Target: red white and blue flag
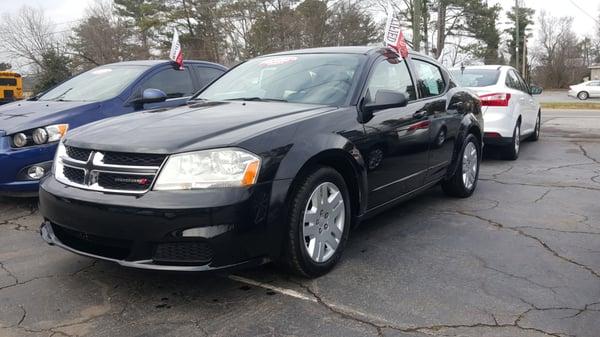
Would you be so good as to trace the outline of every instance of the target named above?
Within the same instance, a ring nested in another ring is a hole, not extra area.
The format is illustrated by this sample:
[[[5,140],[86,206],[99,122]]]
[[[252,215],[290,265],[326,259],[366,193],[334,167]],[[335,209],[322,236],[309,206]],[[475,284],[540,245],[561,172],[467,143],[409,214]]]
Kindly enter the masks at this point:
[[[401,30],[400,21],[395,17],[395,12],[390,2],[388,5],[388,16],[385,29],[384,38],[384,43],[386,46],[394,48],[404,58],[408,57],[408,47],[405,40],[404,36]]]
[[[169,57],[173,61],[178,64],[179,68],[179,70],[183,70],[184,69],[183,60],[183,55],[181,45],[179,41],[179,38],[177,30],[175,28],[173,36],[172,44]]]

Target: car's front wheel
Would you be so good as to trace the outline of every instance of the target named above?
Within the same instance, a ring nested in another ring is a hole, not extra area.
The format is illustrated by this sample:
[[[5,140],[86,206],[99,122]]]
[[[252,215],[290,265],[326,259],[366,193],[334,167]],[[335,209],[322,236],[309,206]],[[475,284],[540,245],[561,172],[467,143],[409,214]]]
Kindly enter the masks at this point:
[[[465,139],[463,143],[462,150],[458,158],[458,166],[453,175],[453,176],[442,182],[442,190],[448,195],[456,197],[465,198],[472,195],[476,187],[479,175],[481,152],[481,148],[480,143],[473,134],[469,134]]]
[[[579,92],[577,96],[580,100],[587,100],[589,98],[589,94],[587,92],[583,91],[581,92]]]
[[[349,235],[351,219],[351,206],[349,192],[343,177],[335,170],[329,167],[319,167],[300,181],[295,187],[291,197],[287,238],[284,255],[284,262],[297,274],[307,277],[318,277],[330,271],[340,259]]]

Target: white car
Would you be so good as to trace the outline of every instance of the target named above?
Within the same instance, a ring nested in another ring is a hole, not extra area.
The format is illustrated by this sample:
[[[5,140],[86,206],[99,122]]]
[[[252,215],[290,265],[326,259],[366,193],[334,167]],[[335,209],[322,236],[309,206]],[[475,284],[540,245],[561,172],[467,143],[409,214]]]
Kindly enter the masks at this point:
[[[569,89],[568,96],[575,97],[581,100],[585,100],[589,98],[600,97],[600,80],[594,80],[592,81],[588,81],[578,84],[570,86],[570,91]]]
[[[452,75],[461,86],[470,88],[480,96],[484,121],[484,144],[493,147],[501,147],[504,159],[516,160],[519,155],[521,141],[528,138],[534,141],[539,140],[541,124],[541,109],[539,104],[533,96],[541,93],[543,88],[528,85],[513,67],[497,65],[488,65],[484,66],[473,66],[451,69]]]

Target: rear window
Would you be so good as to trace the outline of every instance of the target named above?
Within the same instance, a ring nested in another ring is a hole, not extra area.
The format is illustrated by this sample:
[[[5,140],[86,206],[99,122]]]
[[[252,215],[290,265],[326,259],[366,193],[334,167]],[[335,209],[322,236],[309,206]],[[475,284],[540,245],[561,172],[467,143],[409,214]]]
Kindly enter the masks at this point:
[[[467,87],[482,87],[495,85],[498,81],[500,71],[496,69],[465,69],[462,72],[461,69],[452,69],[451,72],[453,76],[460,86]]]

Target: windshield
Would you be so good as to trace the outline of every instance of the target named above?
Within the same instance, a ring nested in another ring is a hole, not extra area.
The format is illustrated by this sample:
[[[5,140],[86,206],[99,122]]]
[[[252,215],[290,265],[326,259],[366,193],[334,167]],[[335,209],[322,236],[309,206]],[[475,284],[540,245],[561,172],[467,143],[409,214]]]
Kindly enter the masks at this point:
[[[467,87],[482,87],[496,85],[500,74],[500,71],[496,69],[465,69],[463,72],[459,69],[454,69],[450,71],[460,86]]]
[[[38,100],[45,101],[100,101],[116,97],[125,88],[129,85],[140,75],[149,68],[146,66],[123,66],[114,65],[110,66],[102,66],[83,73],[72,78],[52,89],[38,98]]]
[[[281,101],[299,103],[330,105],[343,105],[349,95],[355,74],[363,60],[364,55],[342,54],[303,54],[301,55],[291,55],[264,57],[251,60],[237,67],[224,75],[202,92],[195,99],[216,100],[236,100]]]

